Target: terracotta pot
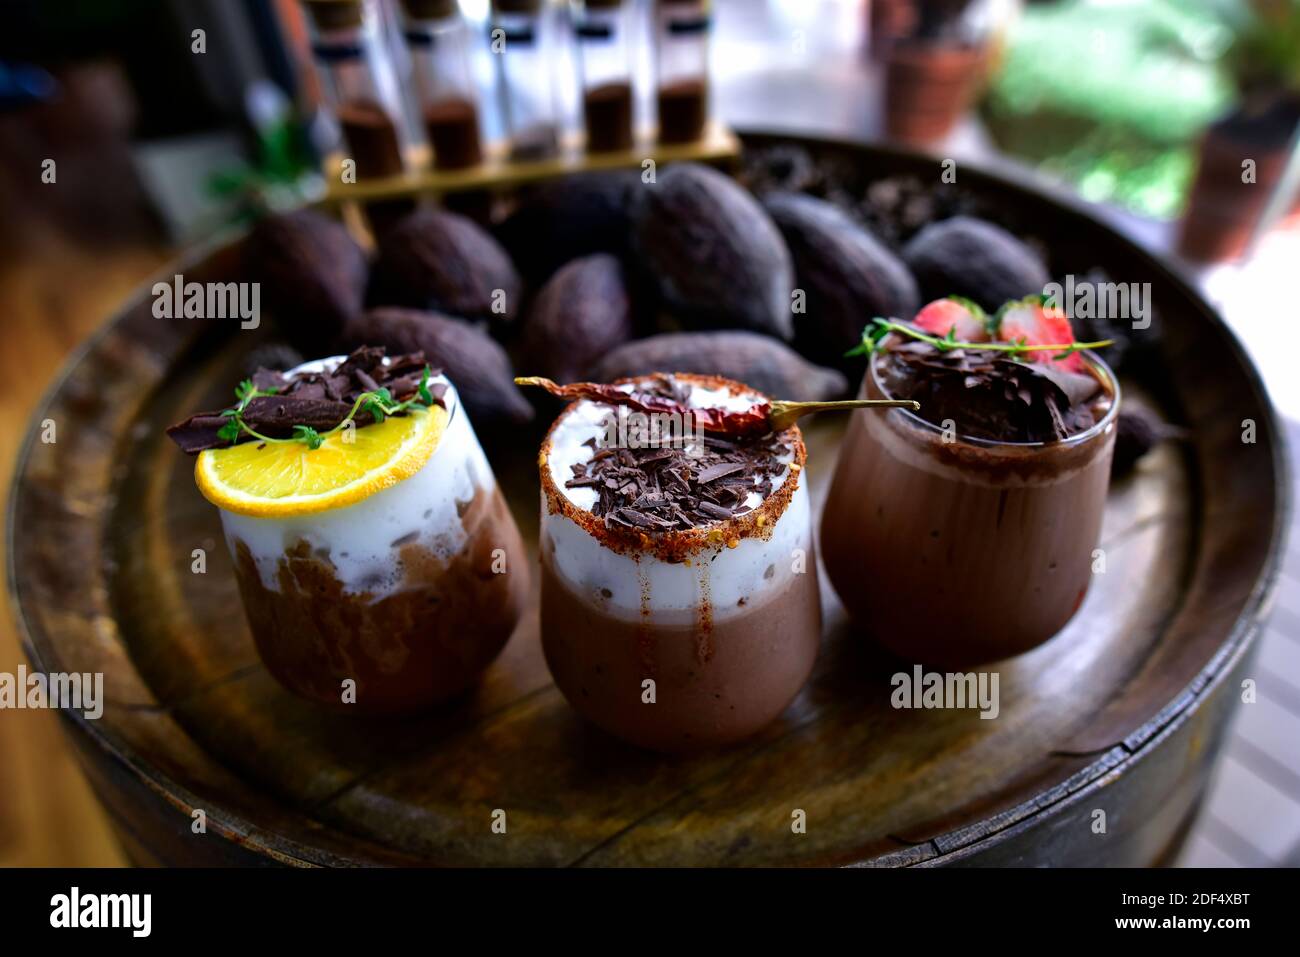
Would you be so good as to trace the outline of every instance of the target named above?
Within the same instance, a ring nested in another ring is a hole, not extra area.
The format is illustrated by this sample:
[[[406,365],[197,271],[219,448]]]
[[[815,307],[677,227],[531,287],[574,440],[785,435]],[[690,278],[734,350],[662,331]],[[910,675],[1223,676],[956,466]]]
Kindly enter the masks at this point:
[[[943,139],[955,126],[974,100],[984,79],[987,51],[984,45],[930,44],[910,42],[896,44],[888,51],[885,61],[885,127],[890,138],[911,144],[928,144]]]
[[[1283,172],[1296,117],[1287,110],[1274,109],[1253,115],[1237,112],[1210,126],[1201,140],[1198,167],[1181,225],[1177,251],[1185,257],[1202,263],[1238,259],[1244,252]],[[1255,162],[1253,181],[1247,181],[1243,165],[1247,159]]]
[[[883,59],[894,42],[911,34],[915,29],[917,16],[913,0],[873,0],[868,4],[869,18],[869,48],[872,58]]]

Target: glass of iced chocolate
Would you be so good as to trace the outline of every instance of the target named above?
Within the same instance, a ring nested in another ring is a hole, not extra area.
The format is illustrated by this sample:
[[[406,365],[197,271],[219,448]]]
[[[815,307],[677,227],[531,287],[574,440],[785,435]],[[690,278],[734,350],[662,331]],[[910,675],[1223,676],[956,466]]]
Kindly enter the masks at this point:
[[[920,413],[896,409],[881,415],[853,413],[822,518],[820,541],[827,574],[849,612],[875,640],[905,660],[958,668],[994,661],[1027,651],[1054,636],[1073,617],[1088,589],[1106,501],[1120,392],[1112,371],[1093,353],[1073,342],[1067,321],[1031,300],[1005,307],[998,320],[989,320],[964,301],[942,300],[924,308],[913,323],[892,323],[874,346],[861,390],[867,398],[910,398],[920,401]]]
[[[552,426],[541,449],[541,629],[544,652],[554,680],[575,709],[598,726],[634,744],[659,751],[691,751],[732,742],[754,733],[784,710],[808,678],[819,647],[821,617],[802,439],[798,427],[741,435],[704,429],[691,410],[741,414],[766,399],[739,383],[715,377],[681,374],[624,381],[609,387],[686,413],[673,419],[584,398],[569,405]]]
[[[524,608],[530,577],[521,539],[453,385],[425,366],[421,354],[385,358],[381,349],[359,349],[350,356],[314,361],[284,373],[263,370],[241,387],[237,426],[229,410],[200,414],[168,430],[184,451],[197,452],[196,479],[204,495],[218,507],[252,635],[266,668],[287,688],[316,702],[367,713],[402,713],[420,710],[469,688],[507,642]]]

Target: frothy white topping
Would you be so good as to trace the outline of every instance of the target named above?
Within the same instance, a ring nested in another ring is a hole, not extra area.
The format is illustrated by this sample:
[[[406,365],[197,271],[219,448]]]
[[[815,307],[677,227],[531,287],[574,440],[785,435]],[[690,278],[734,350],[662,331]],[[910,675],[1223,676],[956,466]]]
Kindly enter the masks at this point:
[[[650,554],[627,555],[605,547],[568,516],[548,513],[544,495],[542,503],[541,541],[551,568],[577,594],[608,613],[636,619],[648,612],[650,623],[689,623],[701,607],[709,605],[714,621],[721,621],[787,586],[793,574],[816,574],[812,548],[811,507],[806,485],[801,482],[768,538],[742,538],[733,549],[724,545],[699,553],[690,564],[667,563]]]
[[[279,591],[278,566],[287,549],[304,540],[316,556],[333,564],[345,592],[352,594],[368,592],[377,600],[400,590],[404,574],[399,555],[403,544],[418,544],[446,561],[461,551],[467,538],[460,516],[479,490],[492,491],[495,479],[453,387],[443,375],[429,381],[444,384],[448,423],[435,450],[423,467],[412,476],[347,507],[314,514],[281,518],[252,517],[221,511],[226,540],[234,555],[236,541],[245,543],[255,561],[262,583],[268,590]],[[344,356],[305,363],[286,374],[317,372],[337,366]]]
[[[542,496],[541,540],[549,566],[579,595],[612,614],[637,617],[648,611],[652,621],[675,622],[688,619],[707,603],[715,620],[724,619],[787,584],[792,574],[813,574],[811,512],[806,484],[801,482],[767,538],[743,537],[733,549],[723,544],[695,555],[690,564],[665,562],[649,553],[630,555],[612,551],[566,515],[549,512],[546,496]],[[592,454],[590,439],[602,444],[609,430],[610,406],[582,400],[567,409],[553,429],[547,463],[550,479],[563,497],[581,510],[591,511],[598,497],[591,488],[567,488],[573,465],[586,462]],[[742,412],[765,400],[757,394],[743,394],[691,384],[690,404],[695,408],[716,407]],[[772,477],[773,492],[790,479],[793,450],[780,457],[787,467]],[[762,504],[763,497],[754,491],[746,502],[753,509]]]

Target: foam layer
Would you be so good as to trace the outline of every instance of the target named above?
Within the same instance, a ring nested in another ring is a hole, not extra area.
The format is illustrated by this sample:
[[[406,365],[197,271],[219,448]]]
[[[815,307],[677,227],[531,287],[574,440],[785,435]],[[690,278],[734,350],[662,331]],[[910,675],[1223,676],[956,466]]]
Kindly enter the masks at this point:
[[[334,565],[347,593],[369,592],[378,600],[399,590],[404,574],[397,557],[400,546],[416,542],[443,559],[449,559],[462,549],[467,539],[459,517],[480,489],[492,491],[494,476],[455,390],[443,375],[430,380],[447,385],[444,397],[449,417],[447,426],[429,461],[413,476],[348,507],[310,515],[280,518],[262,518],[220,512],[226,539],[233,555],[236,540],[245,543],[254,559],[264,587],[278,592],[277,567],[286,550],[301,540]],[[289,373],[317,372],[343,362],[344,356],[305,363]]]
[[[812,546],[811,511],[806,485],[800,484],[768,538],[742,538],[733,549],[724,544],[699,554],[689,565],[668,563],[648,554],[632,556],[607,549],[568,516],[547,513],[545,495],[542,500],[541,538],[545,561],[575,592],[610,613],[637,619],[648,611],[652,622],[670,623],[695,614],[704,606],[710,607],[715,621],[724,619],[785,588],[795,574],[815,574]]]
[[[689,564],[668,563],[651,554],[627,555],[606,547],[570,517],[549,511],[546,495],[542,495],[541,538],[545,561],[577,593],[611,613],[639,617],[646,611],[665,621],[697,613],[702,606],[709,605],[715,620],[740,612],[749,604],[786,586],[793,574],[813,574],[811,511],[806,485],[801,482],[767,537],[744,537],[733,548],[721,543],[698,554]],[[547,466],[551,481],[564,497],[582,511],[590,512],[598,498],[591,488],[565,488],[572,475],[571,465],[588,460],[592,451],[584,442],[605,438],[610,406],[581,400],[565,411],[551,433]],[[764,399],[760,396],[692,385],[691,406],[743,410]],[[788,469],[794,452],[782,456],[787,467],[772,478],[773,491],[798,478]],[[756,491],[745,504],[755,508],[763,502]]]

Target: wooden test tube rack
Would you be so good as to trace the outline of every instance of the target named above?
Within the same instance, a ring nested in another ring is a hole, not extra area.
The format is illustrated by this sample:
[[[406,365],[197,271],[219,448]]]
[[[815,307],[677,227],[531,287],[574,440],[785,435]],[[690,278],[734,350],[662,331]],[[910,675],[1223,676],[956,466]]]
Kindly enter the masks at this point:
[[[490,155],[479,165],[459,170],[440,170],[429,168],[427,147],[413,157],[416,171],[392,177],[360,179],[354,185],[341,182],[342,153],[331,156],[325,162],[327,186],[324,202],[335,204],[354,202],[362,203],[425,195],[436,195],[476,190],[503,191],[530,183],[580,172],[640,167],[649,158],[658,164],[682,161],[730,163],[740,155],[740,142],[733,132],[724,126],[713,123],[700,140],[679,144],[647,143],[625,151],[594,153],[569,149],[541,160],[517,161],[502,155]]]

